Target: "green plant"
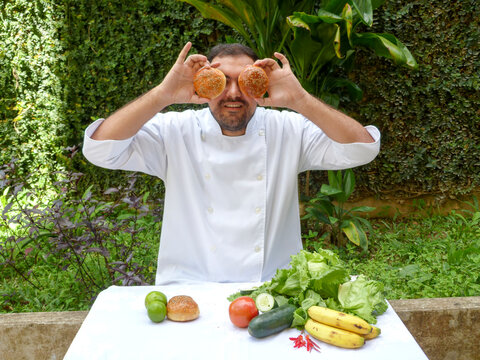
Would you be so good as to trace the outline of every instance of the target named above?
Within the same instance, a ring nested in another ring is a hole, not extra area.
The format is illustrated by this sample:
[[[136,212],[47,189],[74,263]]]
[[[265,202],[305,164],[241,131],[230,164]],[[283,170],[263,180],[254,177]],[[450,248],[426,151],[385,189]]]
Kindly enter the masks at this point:
[[[286,19],[295,9],[299,11],[312,11],[314,7],[314,1],[308,0],[291,0],[287,1],[273,0],[260,1],[254,0],[221,0],[217,1],[195,0],[180,0],[194,6],[201,14],[204,18],[216,20],[234,29],[242,38],[256,53],[261,58],[272,57],[275,51],[281,51],[285,42],[290,32]]]
[[[337,246],[344,247],[348,240],[366,251],[368,248],[368,241],[366,230],[371,230],[371,226],[368,220],[357,215],[357,214],[372,211],[374,208],[366,206],[355,207],[350,209],[345,208],[345,203],[353,192],[355,187],[355,179],[352,169],[344,171],[328,171],[329,184],[323,184],[319,193],[307,202],[305,210],[307,214],[303,218],[303,220],[313,220],[321,226],[322,239],[329,241]]]
[[[383,4],[383,0],[368,0],[364,1],[352,0],[331,0],[322,2],[320,8],[313,14],[297,11],[287,18],[288,24],[293,28],[293,39],[286,42],[284,49],[287,54],[298,77],[305,89],[321,98],[333,106],[338,107],[340,100],[339,89],[346,88],[348,94],[352,100],[361,100],[363,95],[362,90],[350,79],[340,76],[342,70],[348,74],[352,68],[356,49],[361,47],[373,50],[375,54],[391,60],[398,65],[404,65],[413,69],[418,66],[414,58],[406,46],[397,39],[394,35],[386,33],[376,33],[360,31],[364,26],[371,27],[373,23],[373,12]]]
[[[153,272],[158,246],[146,240],[150,238],[159,239],[161,206],[149,202],[149,193],[137,193],[136,184],[137,174],[130,175],[128,185],[107,189],[103,194],[104,199],[98,200],[91,191],[92,185],[83,192],[79,192],[79,186],[83,173],[56,173],[58,179],[53,186],[55,193],[50,200],[45,201],[39,193],[34,192],[29,186],[28,178],[18,177],[14,164],[8,164],[2,167],[0,188],[3,194],[1,207],[0,232],[7,236],[0,241],[0,268],[6,279],[10,278],[23,282],[37,291],[47,287],[52,280],[50,276],[46,277],[44,273],[48,272],[67,279],[66,284],[76,284],[83,298],[92,299],[102,290],[113,284],[126,285],[143,285],[153,282]]]
[[[369,253],[359,253],[353,244],[349,244],[344,248],[335,249],[347,264],[353,273],[365,274],[370,278],[379,280],[385,284],[386,295],[388,299],[400,299],[469,296],[480,296],[480,235],[478,231],[477,216],[465,214],[464,220],[460,220],[456,215],[450,214],[446,216],[434,215],[430,217],[399,219],[394,221],[390,219],[372,220],[372,230],[369,234]]]

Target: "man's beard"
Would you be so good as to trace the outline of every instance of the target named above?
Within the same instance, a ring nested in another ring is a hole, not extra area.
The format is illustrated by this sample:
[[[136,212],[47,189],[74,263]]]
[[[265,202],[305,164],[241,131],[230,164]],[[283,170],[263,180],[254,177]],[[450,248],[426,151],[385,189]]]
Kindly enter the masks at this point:
[[[218,111],[211,111],[214,117],[222,130],[234,132],[245,130],[249,121],[253,115],[248,112],[249,109],[248,104],[241,100],[233,100],[229,99],[223,101],[218,104]],[[241,102],[243,107],[242,111],[234,112],[228,112],[228,108],[225,107],[224,104],[232,101]]]

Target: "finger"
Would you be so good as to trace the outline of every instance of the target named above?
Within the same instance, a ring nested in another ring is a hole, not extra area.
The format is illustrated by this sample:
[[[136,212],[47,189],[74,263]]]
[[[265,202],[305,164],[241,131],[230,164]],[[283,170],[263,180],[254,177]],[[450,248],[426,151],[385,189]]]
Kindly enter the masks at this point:
[[[275,51],[274,56],[278,59],[279,59],[282,64],[283,67],[286,68],[284,67],[290,68],[290,65],[288,60],[283,54],[276,52]]]
[[[198,54],[193,54],[195,55],[191,55],[186,59],[185,64],[189,66],[192,66],[196,64],[200,64],[202,66],[208,65],[209,63],[206,57],[206,56]]]
[[[278,63],[273,59],[269,58],[265,58],[265,59],[258,60],[253,64],[256,66],[262,67],[263,68],[267,68],[274,69],[275,67],[279,67]]]
[[[197,94],[194,94],[191,98],[190,102],[194,104],[204,104],[209,102],[210,100],[210,99],[198,96]]]
[[[257,98],[253,99],[257,102],[258,105],[263,106],[272,106],[271,103],[272,105],[271,99],[268,97],[264,97],[266,98]]]
[[[186,59],[187,55],[190,50],[192,46],[192,43],[188,41],[181,51],[178,57],[176,62],[177,64],[181,64],[184,63],[185,59]]]

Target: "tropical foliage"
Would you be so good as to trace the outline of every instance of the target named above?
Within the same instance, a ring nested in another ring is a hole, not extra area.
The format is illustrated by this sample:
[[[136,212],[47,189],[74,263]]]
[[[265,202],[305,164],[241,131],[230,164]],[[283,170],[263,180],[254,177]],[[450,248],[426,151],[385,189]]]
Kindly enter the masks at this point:
[[[368,244],[367,231],[372,229],[369,221],[358,214],[365,213],[375,209],[367,206],[361,206],[348,209],[344,206],[355,189],[355,179],[352,169],[344,171],[328,171],[329,184],[322,184],[320,191],[317,195],[310,199],[305,208],[307,214],[302,218],[305,220],[313,220],[313,228],[317,230],[317,234],[322,234],[321,239],[329,242],[337,246],[344,247],[348,240],[360,247],[365,251],[368,249]],[[317,247],[322,244],[316,243]]]
[[[337,108],[340,100],[339,89],[346,88],[351,99],[358,100],[362,98],[362,91],[356,84],[344,77],[338,75],[338,68],[349,71],[354,57],[355,49],[361,47],[372,49],[377,55],[390,59],[396,64],[416,68],[417,64],[409,50],[393,35],[362,32],[362,26],[370,27],[373,23],[373,11],[382,4],[384,0],[324,0],[319,3],[315,1],[292,1],[270,0],[260,2],[253,0],[221,0],[217,1],[191,0],[181,0],[193,5],[207,18],[217,20],[236,30],[248,45],[254,49],[259,57],[271,57],[275,51],[286,53],[296,74],[304,88]]]

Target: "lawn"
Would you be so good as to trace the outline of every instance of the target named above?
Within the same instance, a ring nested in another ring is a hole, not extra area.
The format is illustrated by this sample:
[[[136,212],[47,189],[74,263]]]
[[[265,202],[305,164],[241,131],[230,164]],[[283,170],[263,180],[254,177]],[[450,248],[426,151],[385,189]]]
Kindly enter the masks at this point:
[[[161,205],[149,203],[148,194],[137,194],[133,185],[122,189],[113,189],[96,199],[88,189],[78,200],[56,199],[44,208],[32,206],[37,201],[25,192],[3,194],[3,209],[15,196],[19,201],[3,214],[0,220],[0,312],[88,310],[99,292],[112,284],[133,286],[153,283],[161,226]],[[371,220],[372,228],[368,234],[369,244],[368,252],[350,243],[340,248],[325,243],[317,244],[306,236],[305,245],[308,250],[320,245],[336,252],[346,263],[352,273],[365,275],[384,284],[386,299],[400,299],[469,296],[480,296],[480,211],[476,199],[471,205],[471,210],[453,212],[445,216],[433,215],[427,211],[419,211],[418,217]],[[310,229],[303,229],[305,236]]]

